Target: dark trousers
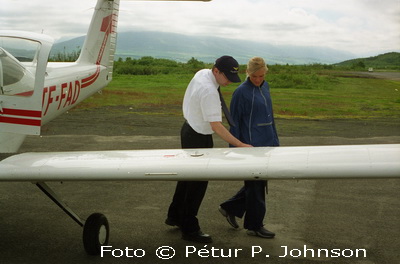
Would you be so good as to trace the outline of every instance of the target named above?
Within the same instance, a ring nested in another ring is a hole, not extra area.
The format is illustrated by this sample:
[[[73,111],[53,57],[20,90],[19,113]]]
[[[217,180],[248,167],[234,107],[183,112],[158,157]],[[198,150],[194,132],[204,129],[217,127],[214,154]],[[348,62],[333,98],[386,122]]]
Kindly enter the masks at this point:
[[[198,211],[207,189],[208,181],[178,181],[176,187],[172,202],[170,205],[168,212],[168,218],[174,219],[180,226],[183,233],[192,233],[200,230],[199,223],[197,217]],[[212,135],[206,135],[200,134],[193,130],[187,122],[185,122],[182,127],[181,132],[181,144],[182,148],[213,148],[213,142]]]
[[[244,222],[244,228],[251,230],[257,230],[263,226],[263,220],[266,213],[265,193],[266,187],[266,181],[262,180],[263,181],[245,181],[244,186],[240,189],[238,193],[231,198],[220,205],[221,207],[229,213],[241,218],[245,215]]]

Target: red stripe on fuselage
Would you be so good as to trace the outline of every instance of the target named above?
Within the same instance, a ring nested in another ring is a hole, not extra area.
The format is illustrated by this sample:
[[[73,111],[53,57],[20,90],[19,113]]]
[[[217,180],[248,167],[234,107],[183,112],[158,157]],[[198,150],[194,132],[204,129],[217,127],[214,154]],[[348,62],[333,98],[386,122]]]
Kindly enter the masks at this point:
[[[18,124],[21,125],[40,126],[41,126],[41,120],[29,119],[17,118],[0,116],[0,123]]]
[[[26,117],[33,117],[40,118],[41,116],[41,111],[27,110],[17,109],[3,108],[1,112],[0,110],[0,114],[5,115],[10,115]]]
[[[100,74],[100,66],[97,66],[96,72],[92,75],[84,79],[82,79],[82,83],[81,87],[82,89],[87,87],[94,83],[96,81]]]
[[[18,109],[3,108],[1,112],[0,113],[0,123],[17,124],[24,125],[37,126],[41,126],[41,111],[28,110]],[[35,118],[39,118],[40,119],[35,119]],[[8,116],[3,116],[6,115]]]
[[[15,94],[17,96],[27,96],[25,97],[32,96],[33,95],[33,91],[28,91],[26,92]]]

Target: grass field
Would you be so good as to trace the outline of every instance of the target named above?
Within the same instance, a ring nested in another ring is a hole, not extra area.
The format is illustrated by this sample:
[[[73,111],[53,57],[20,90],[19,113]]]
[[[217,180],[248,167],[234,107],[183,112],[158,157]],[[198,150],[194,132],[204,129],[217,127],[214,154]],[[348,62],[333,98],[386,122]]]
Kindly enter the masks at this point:
[[[400,81],[366,78],[361,78],[357,76],[339,77],[344,75],[334,71],[296,71],[292,72],[284,71],[274,72],[272,68],[266,78],[270,85],[275,115],[280,118],[329,119],[368,119],[373,118],[400,119]],[[102,94],[98,94],[86,100],[79,108],[106,106],[124,105],[134,108],[141,108],[152,107],[165,113],[181,115],[180,107],[186,87],[193,75],[189,74],[169,74],[167,75],[116,75],[108,87],[103,90]],[[228,104],[232,93],[237,85],[233,84],[223,88],[224,96]],[[246,77],[242,75],[242,81]]]

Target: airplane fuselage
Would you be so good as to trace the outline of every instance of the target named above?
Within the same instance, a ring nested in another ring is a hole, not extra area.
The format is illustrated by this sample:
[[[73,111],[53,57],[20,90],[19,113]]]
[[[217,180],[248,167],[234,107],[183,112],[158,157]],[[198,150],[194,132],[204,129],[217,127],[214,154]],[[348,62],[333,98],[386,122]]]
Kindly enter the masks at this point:
[[[65,112],[93,94],[107,86],[112,78],[114,56],[116,45],[116,30],[118,17],[119,1],[105,0],[98,0],[90,27],[79,57],[77,61],[72,63],[56,62],[48,62],[50,51],[55,40],[45,35],[21,31],[0,31],[0,153],[12,153],[17,151],[27,135],[39,135],[41,126]]]
[[[5,124],[14,125],[19,125],[28,129],[37,129],[39,132],[42,126],[78,104],[84,100],[105,87],[110,81],[108,68],[101,65],[85,65],[79,64],[75,63],[49,63],[46,71],[46,75],[42,89],[38,89],[41,97],[41,109],[37,111],[30,109],[26,109],[24,104],[19,104],[13,108],[9,107],[2,107],[1,123]],[[7,131],[0,131],[0,153],[16,152],[26,137],[26,133],[11,133]],[[18,99],[28,99],[33,96],[33,90],[28,92],[18,93],[7,97]]]
[[[108,83],[108,72],[106,67],[99,65],[78,65],[75,63],[68,64],[64,63],[57,65],[57,63],[49,63],[45,85],[43,89],[42,110],[42,125],[70,109],[94,93],[104,88]]]

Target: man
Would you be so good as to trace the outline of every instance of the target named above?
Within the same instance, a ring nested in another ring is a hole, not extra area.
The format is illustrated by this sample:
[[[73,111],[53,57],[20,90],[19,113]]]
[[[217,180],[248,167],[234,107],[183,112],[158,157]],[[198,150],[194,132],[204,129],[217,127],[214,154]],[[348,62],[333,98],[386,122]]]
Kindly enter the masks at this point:
[[[216,133],[224,140],[231,145],[238,147],[251,147],[251,145],[245,144],[236,138],[226,129],[222,123],[222,114],[221,107],[224,103],[219,90],[219,86],[225,86],[233,82],[237,83],[241,81],[238,75],[239,66],[236,60],[230,56],[223,56],[217,59],[212,69],[204,69],[197,72],[189,84],[185,93],[183,104],[183,112],[185,120],[181,130],[181,142],[182,148],[213,148],[213,142],[212,134]],[[182,237],[185,240],[207,243],[213,242],[211,236],[201,231],[197,217],[198,211],[205,194],[208,183],[207,181],[178,181],[173,199],[168,211],[168,217],[165,222],[168,225],[181,227]]]

